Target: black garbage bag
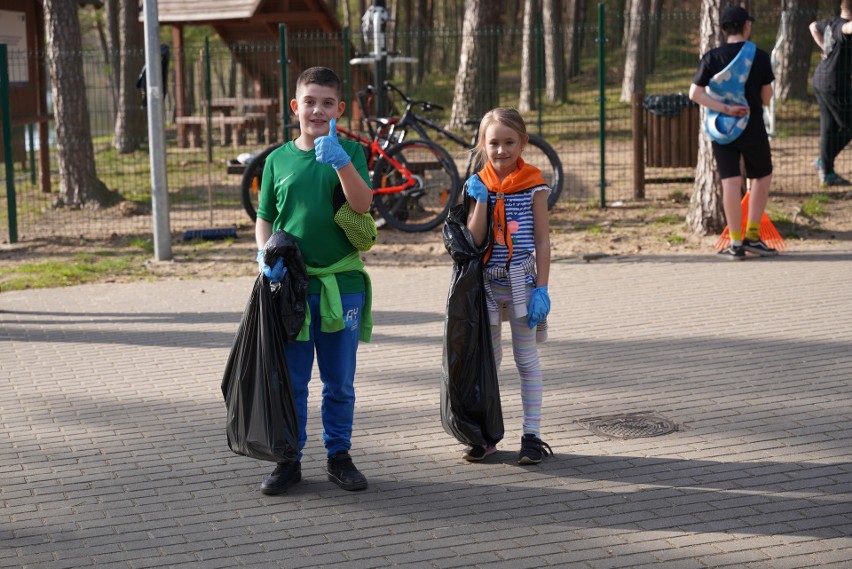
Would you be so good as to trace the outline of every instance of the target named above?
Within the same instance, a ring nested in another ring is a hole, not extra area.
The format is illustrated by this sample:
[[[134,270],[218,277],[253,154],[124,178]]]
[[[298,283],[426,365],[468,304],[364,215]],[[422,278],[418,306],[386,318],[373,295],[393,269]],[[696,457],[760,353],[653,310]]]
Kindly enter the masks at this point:
[[[453,269],[447,304],[443,351],[441,397],[441,420],[445,431],[463,444],[476,445],[494,445],[504,437],[504,429],[497,373],[493,352],[489,320],[483,285],[483,256],[492,238],[492,230],[489,223],[488,235],[482,247],[476,247],[466,225],[467,205],[463,203],[452,208],[443,228],[444,243],[453,260]]]
[[[643,108],[649,111],[653,114],[666,117],[674,117],[679,115],[684,109],[692,107],[698,107],[697,103],[690,100],[688,95],[684,93],[676,93],[678,94],[660,95],[649,95],[644,97],[643,104]]]
[[[237,454],[257,459],[278,462],[290,462],[298,459],[298,426],[293,393],[284,352],[285,337],[267,278],[261,274],[256,281],[245,309],[229,355],[221,386],[227,409],[226,431],[229,448]]]
[[[307,270],[297,242],[291,235],[280,229],[271,235],[264,247],[264,262],[272,268],[280,257],[288,271],[281,283],[271,285],[273,298],[287,342],[294,342],[305,320],[307,301],[308,279]]]

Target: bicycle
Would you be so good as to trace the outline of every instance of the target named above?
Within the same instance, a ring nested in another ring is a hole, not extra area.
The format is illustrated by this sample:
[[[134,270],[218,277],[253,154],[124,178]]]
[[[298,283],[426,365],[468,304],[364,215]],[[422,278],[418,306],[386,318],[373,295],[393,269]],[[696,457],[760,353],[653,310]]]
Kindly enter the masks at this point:
[[[426,140],[412,140],[393,143],[382,126],[375,130],[370,128],[371,139],[342,127],[338,123],[337,130],[338,135],[359,142],[364,149],[370,171],[373,191],[373,210],[391,226],[403,231],[412,232],[428,231],[443,223],[452,205],[456,203],[461,186],[455,162],[446,150],[434,142]],[[248,163],[244,172],[241,187],[241,197],[244,208],[252,220],[255,221],[263,171],[266,159],[280,144],[275,144],[265,149]],[[286,128],[298,128],[297,124]]]
[[[444,110],[441,106],[431,102],[413,100],[392,83],[385,81],[383,85],[385,90],[396,92],[406,103],[406,109],[398,119],[390,119],[385,126],[385,134],[389,139],[404,143],[408,128],[416,132],[421,139],[434,142],[427,132],[426,127],[436,132],[469,151],[477,145],[480,120],[467,120],[466,125],[476,127],[471,142],[467,141],[428,119],[413,112],[413,107],[420,107],[424,112],[434,110]],[[548,209],[552,209],[561,194],[564,181],[562,165],[557,153],[542,137],[529,133],[529,141],[522,156],[525,162],[539,168],[551,189],[548,199]],[[481,164],[474,164],[473,154],[469,154],[464,180],[484,166]]]

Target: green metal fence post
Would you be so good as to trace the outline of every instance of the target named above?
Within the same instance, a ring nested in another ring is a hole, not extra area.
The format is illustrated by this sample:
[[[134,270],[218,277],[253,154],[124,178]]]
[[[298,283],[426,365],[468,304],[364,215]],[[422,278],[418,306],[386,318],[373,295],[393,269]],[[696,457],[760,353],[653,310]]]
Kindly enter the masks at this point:
[[[290,139],[290,130],[287,126],[289,113],[288,112],[288,87],[289,82],[287,69],[288,65],[286,24],[279,23],[279,57],[281,73],[281,85],[283,106],[282,121],[282,139],[286,144]]]
[[[37,182],[35,167],[35,160],[34,137],[34,125],[31,123],[27,125],[27,131],[29,146],[29,162],[31,182],[34,186]]]
[[[0,44],[0,112],[2,112],[2,135],[4,143],[4,157],[6,181],[8,222],[9,226],[9,243],[17,243],[17,230],[16,196],[14,182],[14,167],[12,151],[11,127],[10,91],[7,44]]]
[[[206,101],[205,112],[207,129],[206,127],[207,157],[208,163],[212,163],[213,159],[212,152],[212,117],[211,104],[212,96],[211,71],[209,37],[205,35],[204,44],[204,57],[205,79],[205,95]]]
[[[605,64],[605,33],[604,26],[605,22],[604,15],[604,2],[598,3],[598,71],[599,93],[599,123],[600,145],[600,203],[602,208],[606,208],[606,167],[605,169],[606,129]]]

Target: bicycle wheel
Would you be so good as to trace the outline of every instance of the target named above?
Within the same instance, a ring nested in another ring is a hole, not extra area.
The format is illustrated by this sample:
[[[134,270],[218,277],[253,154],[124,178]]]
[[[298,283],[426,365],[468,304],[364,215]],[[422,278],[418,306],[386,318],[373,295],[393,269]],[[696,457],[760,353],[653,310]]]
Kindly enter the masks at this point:
[[[243,176],[241,186],[241,199],[243,207],[253,222],[256,221],[257,204],[260,196],[261,180],[266,158],[272,151],[278,148],[282,144],[275,144],[265,149],[251,160],[246,166]]]
[[[372,177],[375,207],[388,224],[403,231],[414,232],[426,231],[435,228],[445,220],[450,208],[456,201],[461,187],[455,163],[447,151],[434,142],[423,140],[408,140],[389,148],[375,163]],[[399,185],[400,190],[387,193],[380,192]],[[407,170],[409,175],[402,171],[395,162]]]
[[[564,182],[564,177],[561,162],[555,150],[544,139],[537,135],[529,134],[529,142],[523,150],[522,158],[525,162],[534,166],[541,171],[547,183],[551,187],[551,191],[548,197],[548,209],[552,209],[553,205],[556,203],[561,193]]]

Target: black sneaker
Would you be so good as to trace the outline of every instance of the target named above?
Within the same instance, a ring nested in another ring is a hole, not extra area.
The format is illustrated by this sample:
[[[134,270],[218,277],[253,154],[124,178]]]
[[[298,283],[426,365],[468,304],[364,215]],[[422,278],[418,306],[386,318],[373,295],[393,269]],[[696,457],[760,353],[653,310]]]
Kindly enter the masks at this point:
[[[496,446],[486,445],[471,445],[465,452],[462,457],[465,460],[472,462],[480,461],[492,454],[496,453]]]
[[[522,436],[521,445],[521,449],[519,453],[518,464],[537,464],[541,462],[544,457],[554,455],[549,445],[533,434],[526,434]]]
[[[760,239],[755,240],[743,239],[742,249],[749,252],[762,256],[773,256],[778,254],[777,250],[770,247]]]
[[[820,174],[820,183],[821,187],[844,187],[852,185],[849,181],[835,173],[830,173],[826,174]]]
[[[288,463],[278,463],[274,471],[261,483],[261,493],[268,495],[276,495],[285,493],[288,488],[301,480],[301,467],[300,462],[292,462]]]
[[[341,488],[348,491],[361,490],[367,488],[368,484],[365,477],[354,465],[350,455],[346,452],[339,452],[334,457],[327,459],[327,467],[328,479],[336,484]]]
[[[744,248],[741,246],[730,245],[718,252],[718,254],[723,256],[731,260],[745,260],[746,257]]]

